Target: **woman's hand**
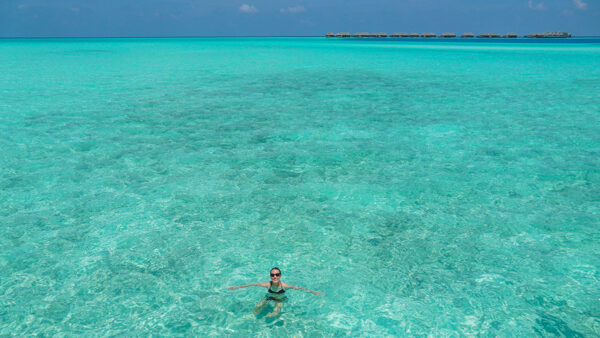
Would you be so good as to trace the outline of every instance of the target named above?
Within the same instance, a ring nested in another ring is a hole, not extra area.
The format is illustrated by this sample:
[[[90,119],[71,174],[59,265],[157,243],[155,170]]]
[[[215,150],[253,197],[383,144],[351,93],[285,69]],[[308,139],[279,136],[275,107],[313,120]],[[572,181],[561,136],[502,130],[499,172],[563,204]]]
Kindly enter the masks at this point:
[[[319,292],[311,291],[314,295],[316,295],[325,294],[323,292]]]

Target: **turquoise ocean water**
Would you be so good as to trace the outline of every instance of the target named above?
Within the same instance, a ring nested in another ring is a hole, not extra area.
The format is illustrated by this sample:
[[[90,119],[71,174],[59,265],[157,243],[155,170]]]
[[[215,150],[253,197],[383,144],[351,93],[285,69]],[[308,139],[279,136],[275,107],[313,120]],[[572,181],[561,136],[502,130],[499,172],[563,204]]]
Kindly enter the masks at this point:
[[[196,39],[78,39],[0,40],[0,335],[57,334],[99,336],[121,335],[306,336],[463,336],[600,336],[600,40],[437,41],[339,40],[320,38],[200,38]],[[322,296],[291,290],[280,318],[273,320],[251,314],[266,290],[257,287],[228,291],[228,286],[267,281],[270,267],[280,266],[285,282],[326,293]]]

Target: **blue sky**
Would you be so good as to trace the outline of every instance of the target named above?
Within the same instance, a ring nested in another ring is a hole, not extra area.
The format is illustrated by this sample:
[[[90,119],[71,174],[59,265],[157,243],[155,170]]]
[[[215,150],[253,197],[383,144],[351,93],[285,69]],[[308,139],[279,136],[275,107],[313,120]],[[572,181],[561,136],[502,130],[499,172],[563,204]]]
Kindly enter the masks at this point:
[[[271,36],[275,35],[298,36],[322,35],[326,32],[435,32],[473,33],[492,32],[502,33],[513,32],[520,34],[549,31],[568,31],[576,35],[600,35],[600,0],[515,0],[495,1],[473,0],[285,0],[225,0],[217,1],[195,0],[148,0],[144,1],[122,0],[0,0],[0,37],[135,36]]]

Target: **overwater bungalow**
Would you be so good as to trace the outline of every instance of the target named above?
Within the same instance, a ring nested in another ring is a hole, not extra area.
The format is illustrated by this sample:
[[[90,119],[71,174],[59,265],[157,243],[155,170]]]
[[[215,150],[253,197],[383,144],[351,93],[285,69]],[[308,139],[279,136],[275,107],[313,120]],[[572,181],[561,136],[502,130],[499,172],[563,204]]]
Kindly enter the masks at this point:
[[[418,38],[420,35],[417,33],[410,33],[408,37],[413,38]]]
[[[393,33],[389,36],[395,38],[400,38],[407,37],[410,35],[407,33]]]
[[[567,38],[571,37],[571,34],[567,32],[547,32],[543,33],[531,33],[525,36],[527,38]]]
[[[358,38],[363,38],[370,37],[370,33],[366,32],[357,32],[359,33],[355,33],[351,36],[353,37]]]
[[[517,34],[515,33],[508,33],[504,35],[504,38],[517,38]]]
[[[348,32],[341,32],[336,34],[335,33],[335,37],[340,38],[351,37],[351,34]]]
[[[335,37],[335,34],[331,32],[327,32],[325,36],[328,38]]]
[[[461,35],[461,38],[474,38],[474,34],[472,33],[465,33]]]
[[[548,33],[544,33],[544,37],[547,38],[567,38],[571,37],[571,34],[567,32],[546,32]]]
[[[374,33],[372,34],[376,36],[374,37],[380,38],[384,38],[388,36],[387,33],[381,32],[379,33]]]
[[[456,36],[456,34],[454,33],[442,33],[440,36],[440,38],[455,38]]]
[[[477,38],[500,38],[501,36],[500,34],[494,33],[482,33],[478,35]]]
[[[437,35],[434,33],[423,33],[422,32],[421,37],[426,38],[435,38]]]

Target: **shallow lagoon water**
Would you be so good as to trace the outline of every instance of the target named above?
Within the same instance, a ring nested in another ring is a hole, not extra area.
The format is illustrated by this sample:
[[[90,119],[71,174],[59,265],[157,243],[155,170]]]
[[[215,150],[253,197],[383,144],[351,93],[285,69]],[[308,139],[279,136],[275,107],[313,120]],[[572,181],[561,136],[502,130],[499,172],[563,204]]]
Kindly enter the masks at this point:
[[[423,335],[600,336],[600,41],[527,43],[342,40],[318,38],[211,38],[203,39],[66,39],[0,40],[0,334],[172,335],[351,336]],[[276,321],[251,315],[266,290],[255,288],[227,291],[228,286],[267,281],[270,267],[280,266],[285,282],[325,292],[323,297],[292,290],[282,315]]]

